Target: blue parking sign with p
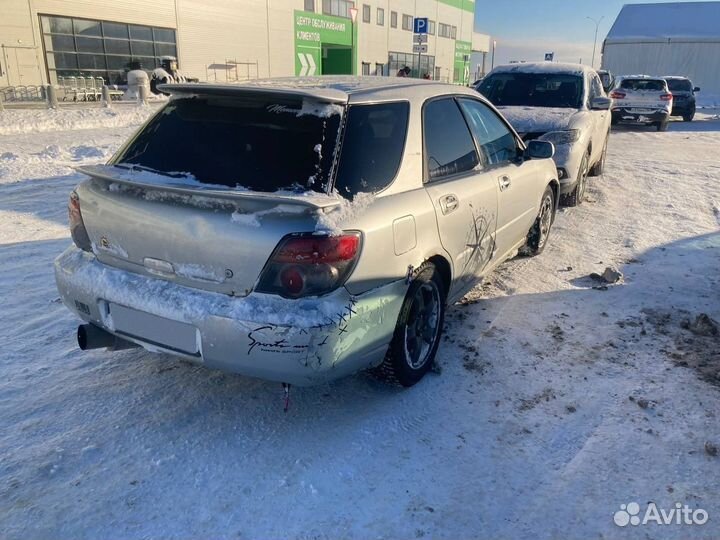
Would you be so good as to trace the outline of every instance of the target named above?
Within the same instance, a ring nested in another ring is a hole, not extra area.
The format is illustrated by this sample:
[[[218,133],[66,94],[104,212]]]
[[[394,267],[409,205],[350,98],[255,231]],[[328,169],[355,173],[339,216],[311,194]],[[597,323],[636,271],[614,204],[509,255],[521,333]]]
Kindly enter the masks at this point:
[[[426,34],[428,31],[428,18],[414,18],[414,33],[419,34]]]

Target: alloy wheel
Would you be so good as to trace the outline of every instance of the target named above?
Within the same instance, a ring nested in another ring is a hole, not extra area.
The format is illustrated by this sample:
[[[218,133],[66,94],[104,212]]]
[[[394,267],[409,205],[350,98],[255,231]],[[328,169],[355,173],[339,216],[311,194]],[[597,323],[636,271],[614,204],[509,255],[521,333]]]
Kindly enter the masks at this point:
[[[428,360],[439,334],[440,310],[440,292],[434,281],[428,281],[418,287],[413,298],[407,322],[405,328],[405,359],[410,368],[417,370],[424,366]]]

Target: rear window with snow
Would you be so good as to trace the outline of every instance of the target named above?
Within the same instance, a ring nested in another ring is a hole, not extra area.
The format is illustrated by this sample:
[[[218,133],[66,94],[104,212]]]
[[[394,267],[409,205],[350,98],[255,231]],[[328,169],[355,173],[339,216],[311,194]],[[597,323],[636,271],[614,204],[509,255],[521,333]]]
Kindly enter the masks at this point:
[[[483,79],[477,90],[497,106],[516,106],[578,108],[582,106],[584,84],[582,76],[568,73],[496,72]]]
[[[668,79],[667,82],[670,91],[681,92],[691,92],[693,88],[691,82],[685,79]]]
[[[619,86],[623,89],[637,91],[665,91],[665,81],[652,79],[624,79]]]
[[[326,192],[335,151],[343,108],[338,105],[293,98],[268,100],[267,96],[235,98],[207,96],[173,100],[139,132],[110,164],[139,166],[143,169],[168,174],[188,173],[200,183],[269,192],[284,190]]]

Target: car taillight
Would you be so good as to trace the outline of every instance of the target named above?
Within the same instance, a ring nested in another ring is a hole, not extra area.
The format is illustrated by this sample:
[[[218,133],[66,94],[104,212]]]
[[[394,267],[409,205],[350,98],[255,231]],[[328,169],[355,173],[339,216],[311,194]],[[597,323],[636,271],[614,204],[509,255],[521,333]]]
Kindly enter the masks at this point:
[[[614,91],[610,93],[610,97],[614,99],[624,99],[626,96],[626,94],[622,92],[618,91]]]
[[[660,97],[661,100],[665,101],[669,101],[673,99],[673,95],[670,93],[666,93],[668,94],[662,94]]]
[[[70,196],[68,204],[69,227],[72,239],[77,247],[85,251],[91,252],[92,250],[91,243],[83,221],[80,206],[79,198],[76,192],[74,190]]]
[[[261,274],[256,290],[260,292],[280,295],[289,298],[296,298],[322,295],[330,292],[342,285],[352,271],[360,253],[361,235],[355,232],[334,236],[307,234],[299,234],[287,236],[280,241]]]

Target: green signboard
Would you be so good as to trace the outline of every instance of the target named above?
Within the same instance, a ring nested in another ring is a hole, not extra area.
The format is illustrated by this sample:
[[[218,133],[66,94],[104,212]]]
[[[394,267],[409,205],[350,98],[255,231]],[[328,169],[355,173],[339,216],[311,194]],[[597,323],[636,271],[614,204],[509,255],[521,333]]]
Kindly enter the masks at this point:
[[[357,41],[353,34],[353,26],[350,19],[324,15],[302,11],[295,11],[295,74],[299,76],[309,76],[333,73],[352,73],[354,45]]]
[[[472,43],[467,41],[455,40],[454,74],[453,81],[456,83],[466,85],[470,83],[469,79],[470,61],[470,56],[472,52]]]

